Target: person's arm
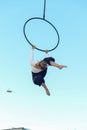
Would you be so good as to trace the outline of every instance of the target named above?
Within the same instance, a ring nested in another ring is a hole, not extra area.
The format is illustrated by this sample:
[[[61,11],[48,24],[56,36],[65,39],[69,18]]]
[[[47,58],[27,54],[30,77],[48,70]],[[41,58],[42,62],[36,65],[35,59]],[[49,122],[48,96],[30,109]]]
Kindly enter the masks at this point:
[[[30,51],[30,64],[33,65],[34,63],[34,51],[35,47],[33,45]]]
[[[45,50],[46,56],[46,58],[49,57],[48,54],[48,50]]]

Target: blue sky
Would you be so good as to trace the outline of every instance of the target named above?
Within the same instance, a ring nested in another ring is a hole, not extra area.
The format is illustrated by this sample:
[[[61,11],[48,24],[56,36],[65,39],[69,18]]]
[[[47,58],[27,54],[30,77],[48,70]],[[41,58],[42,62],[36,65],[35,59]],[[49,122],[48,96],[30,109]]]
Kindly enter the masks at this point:
[[[55,57],[56,61],[60,64],[64,64],[68,66],[68,69],[59,70],[53,67],[49,67],[47,75],[45,79],[48,87],[51,93],[50,97],[47,96],[42,88],[34,85],[31,78],[31,69],[29,63],[30,46],[25,39],[23,33],[23,26],[26,20],[32,17],[43,17],[43,0],[22,0],[24,1],[18,0],[13,1],[9,0],[0,1],[0,129],[6,128],[17,127],[22,127],[29,128],[32,130],[75,130],[73,129],[82,130],[87,130],[87,67],[87,22],[87,0],[65,0],[67,1],[61,0],[62,1],[55,0],[53,1],[47,0],[46,13],[46,19],[49,21],[57,28],[60,35],[60,43],[57,49],[49,53],[49,55]],[[50,40],[51,44],[46,44],[44,39],[40,34],[49,32],[46,26],[45,32],[40,31],[45,28],[40,24],[37,30],[37,37],[39,32],[41,39],[39,40],[44,43],[38,45],[43,48],[43,44],[49,48],[54,45],[51,41],[55,40],[54,35],[50,34],[48,37],[47,43]],[[44,53],[39,51],[35,50],[35,59],[38,60],[42,59],[45,55]],[[7,88],[13,90],[13,93],[6,93]]]

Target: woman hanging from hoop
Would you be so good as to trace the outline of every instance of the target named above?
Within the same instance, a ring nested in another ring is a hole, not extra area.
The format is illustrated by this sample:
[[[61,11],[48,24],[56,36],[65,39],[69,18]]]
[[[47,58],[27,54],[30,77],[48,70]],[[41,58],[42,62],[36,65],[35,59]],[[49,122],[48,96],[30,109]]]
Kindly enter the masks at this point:
[[[30,63],[32,71],[32,77],[34,84],[41,86],[45,89],[47,95],[50,96],[50,92],[45,83],[44,77],[46,76],[47,72],[47,70],[48,66],[52,66],[56,67],[61,70],[62,69],[67,67],[68,66],[62,65],[58,65],[60,64],[55,63],[55,59],[52,57],[48,57],[47,55],[48,51],[46,49],[45,53],[46,51],[46,58],[45,58],[42,60],[38,62],[35,62],[34,59],[34,49],[37,47],[33,46],[32,46],[31,50],[30,59]]]

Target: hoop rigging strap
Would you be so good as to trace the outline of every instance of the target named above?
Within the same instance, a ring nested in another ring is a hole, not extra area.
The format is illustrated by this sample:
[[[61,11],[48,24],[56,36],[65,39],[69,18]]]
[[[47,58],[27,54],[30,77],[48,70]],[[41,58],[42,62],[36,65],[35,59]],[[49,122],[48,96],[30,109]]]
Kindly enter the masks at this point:
[[[43,15],[43,19],[45,19],[45,15],[46,7],[46,0],[44,0],[44,6]]]

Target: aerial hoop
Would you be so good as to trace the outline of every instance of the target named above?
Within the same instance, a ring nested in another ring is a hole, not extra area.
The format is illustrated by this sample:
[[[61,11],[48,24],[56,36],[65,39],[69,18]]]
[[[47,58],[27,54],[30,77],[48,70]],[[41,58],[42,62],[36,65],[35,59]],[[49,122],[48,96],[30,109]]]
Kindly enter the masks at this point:
[[[30,45],[33,46],[33,44],[29,39],[26,34],[26,26],[30,21],[35,20],[42,20],[42,21],[47,23],[53,28],[57,35],[57,41],[55,46],[53,47],[51,48],[53,49],[45,48],[47,49],[45,50],[41,48],[38,48],[36,47],[37,50],[45,52],[47,50],[50,51],[54,51],[52,50],[56,49],[59,44],[60,39],[59,34],[56,28],[52,23],[45,19],[46,5],[46,0],[44,0],[44,4],[43,13],[43,18],[39,17],[34,17],[29,19],[25,22],[23,27],[23,31],[25,38]]]
[[[25,38],[30,45],[33,46],[33,45],[30,41],[26,34],[26,26],[30,21],[35,20],[41,20],[49,24],[55,31],[57,35],[57,41],[56,46],[51,49],[49,49],[47,48],[48,51],[52,51],[57,48],[57,47],[59,44],[60,39],[59,34],[55,26],[50,22],[44,18],[36,17],[34,17],[29,19],[24,23],[23,30],[23,31]],[[37,50],[45,52],[47,50],[41,49],[43,48],[38,48],[36,47]]]

